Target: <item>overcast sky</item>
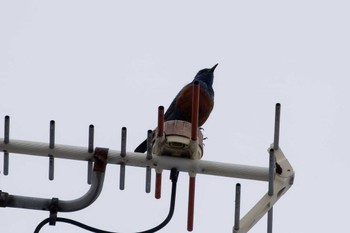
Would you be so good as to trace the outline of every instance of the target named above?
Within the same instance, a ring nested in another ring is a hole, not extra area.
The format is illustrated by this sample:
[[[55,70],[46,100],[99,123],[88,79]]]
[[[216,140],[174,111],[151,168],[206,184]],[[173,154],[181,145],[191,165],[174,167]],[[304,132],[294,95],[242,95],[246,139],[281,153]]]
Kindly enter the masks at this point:
[[[48,142],[49,120],[56,120],[56,142],[60,144],[87,146],[89,124],[95,124],[95,145],[120,150],[120,129],[125,125],[128,129],[128,151],[132,151],[145,137],[147,130],[156,127],[157,106],[164,105],[166,109],[178,91],[194,77],[198,70],[211,67],[218,62],[214,80],[215,106],[211,116],[204,126],[206,139],[203,159],[222,162],[268,167],[267,149],[273,139],[274,107],[277,102],[282,103],[280,146],[296,172],[295,184],[274,207],[274,232],[294,233],[319,232],[344,232],[348,227],[348,215],[350,191],[348,187],[350,114],[349,105],[350,47],[349,16],[350,4],[346,1],[244,1],[123,1],[0,1],[0,117],[11,115],[11,138],[25,140]],[[109,231],[132,232],[149,229],[163,221],[168,212],[171,184],[168,178],[168,172],[164,172],[162,200],[155,200],[154,195],[144,193],[145,169],[127,167],[125,191],[118,190],[119,166],[108,165],[103,193],[93,205],[79,212],[59,214]],[[77,198],[87,191],[85,163],[56,159],[55,181],[48,181],[48,159],[22,155],[10,155],[10,175],[4,177],[0,160],[0,189],[11,194],[64,199]],[[235,183],[242,182],[242,217],[267,191],[267,183],[201,175],[197,175],[194,232],[232,232],[233,223]],[[7,208],[0,208],[0,232],[33,232],[37,224],[50,214],[46,212]],[[188,175],[181,172],[178,184],[177,203],[173,219],[161,232],[186,232]],[[86,232],[73,226],[59,223],[55,227],[45,226],[41,232]],[[266,232],[266,217],[250,231],[254,233]]]

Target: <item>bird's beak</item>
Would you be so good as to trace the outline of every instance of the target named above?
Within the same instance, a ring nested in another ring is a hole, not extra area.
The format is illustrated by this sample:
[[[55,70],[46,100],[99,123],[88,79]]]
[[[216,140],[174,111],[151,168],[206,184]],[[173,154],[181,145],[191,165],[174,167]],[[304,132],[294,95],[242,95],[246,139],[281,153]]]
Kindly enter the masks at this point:
[[[212,71],[210,72],[214,72],[214,71],[218,65],[218,62],[217,64],[213,66],[210,70]]]

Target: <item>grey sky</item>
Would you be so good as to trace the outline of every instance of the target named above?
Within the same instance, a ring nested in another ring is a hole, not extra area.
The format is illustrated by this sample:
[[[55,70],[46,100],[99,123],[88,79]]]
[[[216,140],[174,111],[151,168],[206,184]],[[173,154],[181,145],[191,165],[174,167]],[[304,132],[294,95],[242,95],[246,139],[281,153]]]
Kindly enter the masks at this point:
[[[232,163],[262,166],[268,166],[268,148],[273,139],[274,104],[279,101],[282,105],[280,146],[296,171],[295,184],[276,205],[274,211],[274,232],[330,232],[343,232],[347,225],[350,190],[344,187],[350,162],[348,150],[350,124],[349,97],[350,54],[349,11],[350,4],[346,1],[288,1],[179,1],[168,3],[161,1],[98,1],[0,1],[0,117],[11,115],[11,138],[47,142],[50,119],[56,120],[56,143],[83,146],[87,144],[88,124],[95,124],[96,145],[120,149],[120,128],[125,125],[128,129],[128,151],[133,150],[144,138],[148,129],[156,127],[157,106],[162,105],[166,108],[183,85],[191,81],[198,70],[220,63],[215,72],[215,105],[212,115],[204,126],[206,137],[204,159]],[[163,180],[163,198],[159,200],[144,192],[145,169],[127,167],[126,191],[118,190],[119,167],[109,165],[104,189],[99,199],[90,207],[79,212],[62,215],[111,231],[132,232],[148,229],[162,221],[167,215],[171,184],[165,172]],[[13,194],[71,199],[83,194],[88,188],[86,181],[86,164],[62,160],[56,160],[55,180],[51,183],[47,178],[48,160],[15,154],[11,159],[9,176],[0,175],[0,189]],[[236,182],[242,182],[242,216],[267,190],[266,183],[206,176],[197,176],[194,232],[232,232],[234,207],[234,188]],[[0,210],[0,232],[32,232],[36,226],[49,213],[6,208]],[[177,203],[173,220],[162,232],[186,232],[188,174],[180,174]],[[56,227],[46,226],[41,232],[81,232],[73,226],[58,223]],[[266,232],[266,217],[250,231],[254,233]]]

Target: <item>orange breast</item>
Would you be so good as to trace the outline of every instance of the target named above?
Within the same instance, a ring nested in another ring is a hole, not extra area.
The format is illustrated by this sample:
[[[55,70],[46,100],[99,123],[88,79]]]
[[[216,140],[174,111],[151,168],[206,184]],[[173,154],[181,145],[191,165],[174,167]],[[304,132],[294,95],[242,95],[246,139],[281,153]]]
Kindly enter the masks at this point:
[[[192,112],[192,85],[188,85],[183,88],[183,89],[177,99],[176,106],[176,110],[180,111],[182,120],[186,121],[191,122]],[[200,90],[199,105],[199,118],[198,120],[199,126],[202,126],[208,118],[213,108],[213,104],[214,104],[213,100],[210,96],[205,90],[201,88]]]

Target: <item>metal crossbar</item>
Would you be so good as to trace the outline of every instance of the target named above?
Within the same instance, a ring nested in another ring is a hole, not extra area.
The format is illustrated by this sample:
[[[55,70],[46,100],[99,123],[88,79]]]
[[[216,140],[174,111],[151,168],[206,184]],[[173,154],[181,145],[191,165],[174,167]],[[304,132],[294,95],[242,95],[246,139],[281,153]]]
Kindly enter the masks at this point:
[[[110,164],[123,164],[128,166],[145,167],[150,167],[156,169],[170,170],[175,167],[180,171],[187,172],[191,172],[199,174],[213,175],[227,177],[238,178],[262,181],[268,181],[268,168],[263,167],[243,165],[201,160],[193,160],[173,157],[152,155],[152,159],[148,159],[146,154],[130,152],[126,152],[124,158],[121,154],[121,151],[117,150],[109,150],[107,161]],[[4,143],[3,138],[0,138],[0,150],[18,154],[48,157],[48,153],[55,158],[76,160],[89,161],[93,159],[93,152],[89,153],[86,147],[82,147],[56,144],[54,148],[50,149],[48,143],[15,140],[11,139],[9,144]]]

